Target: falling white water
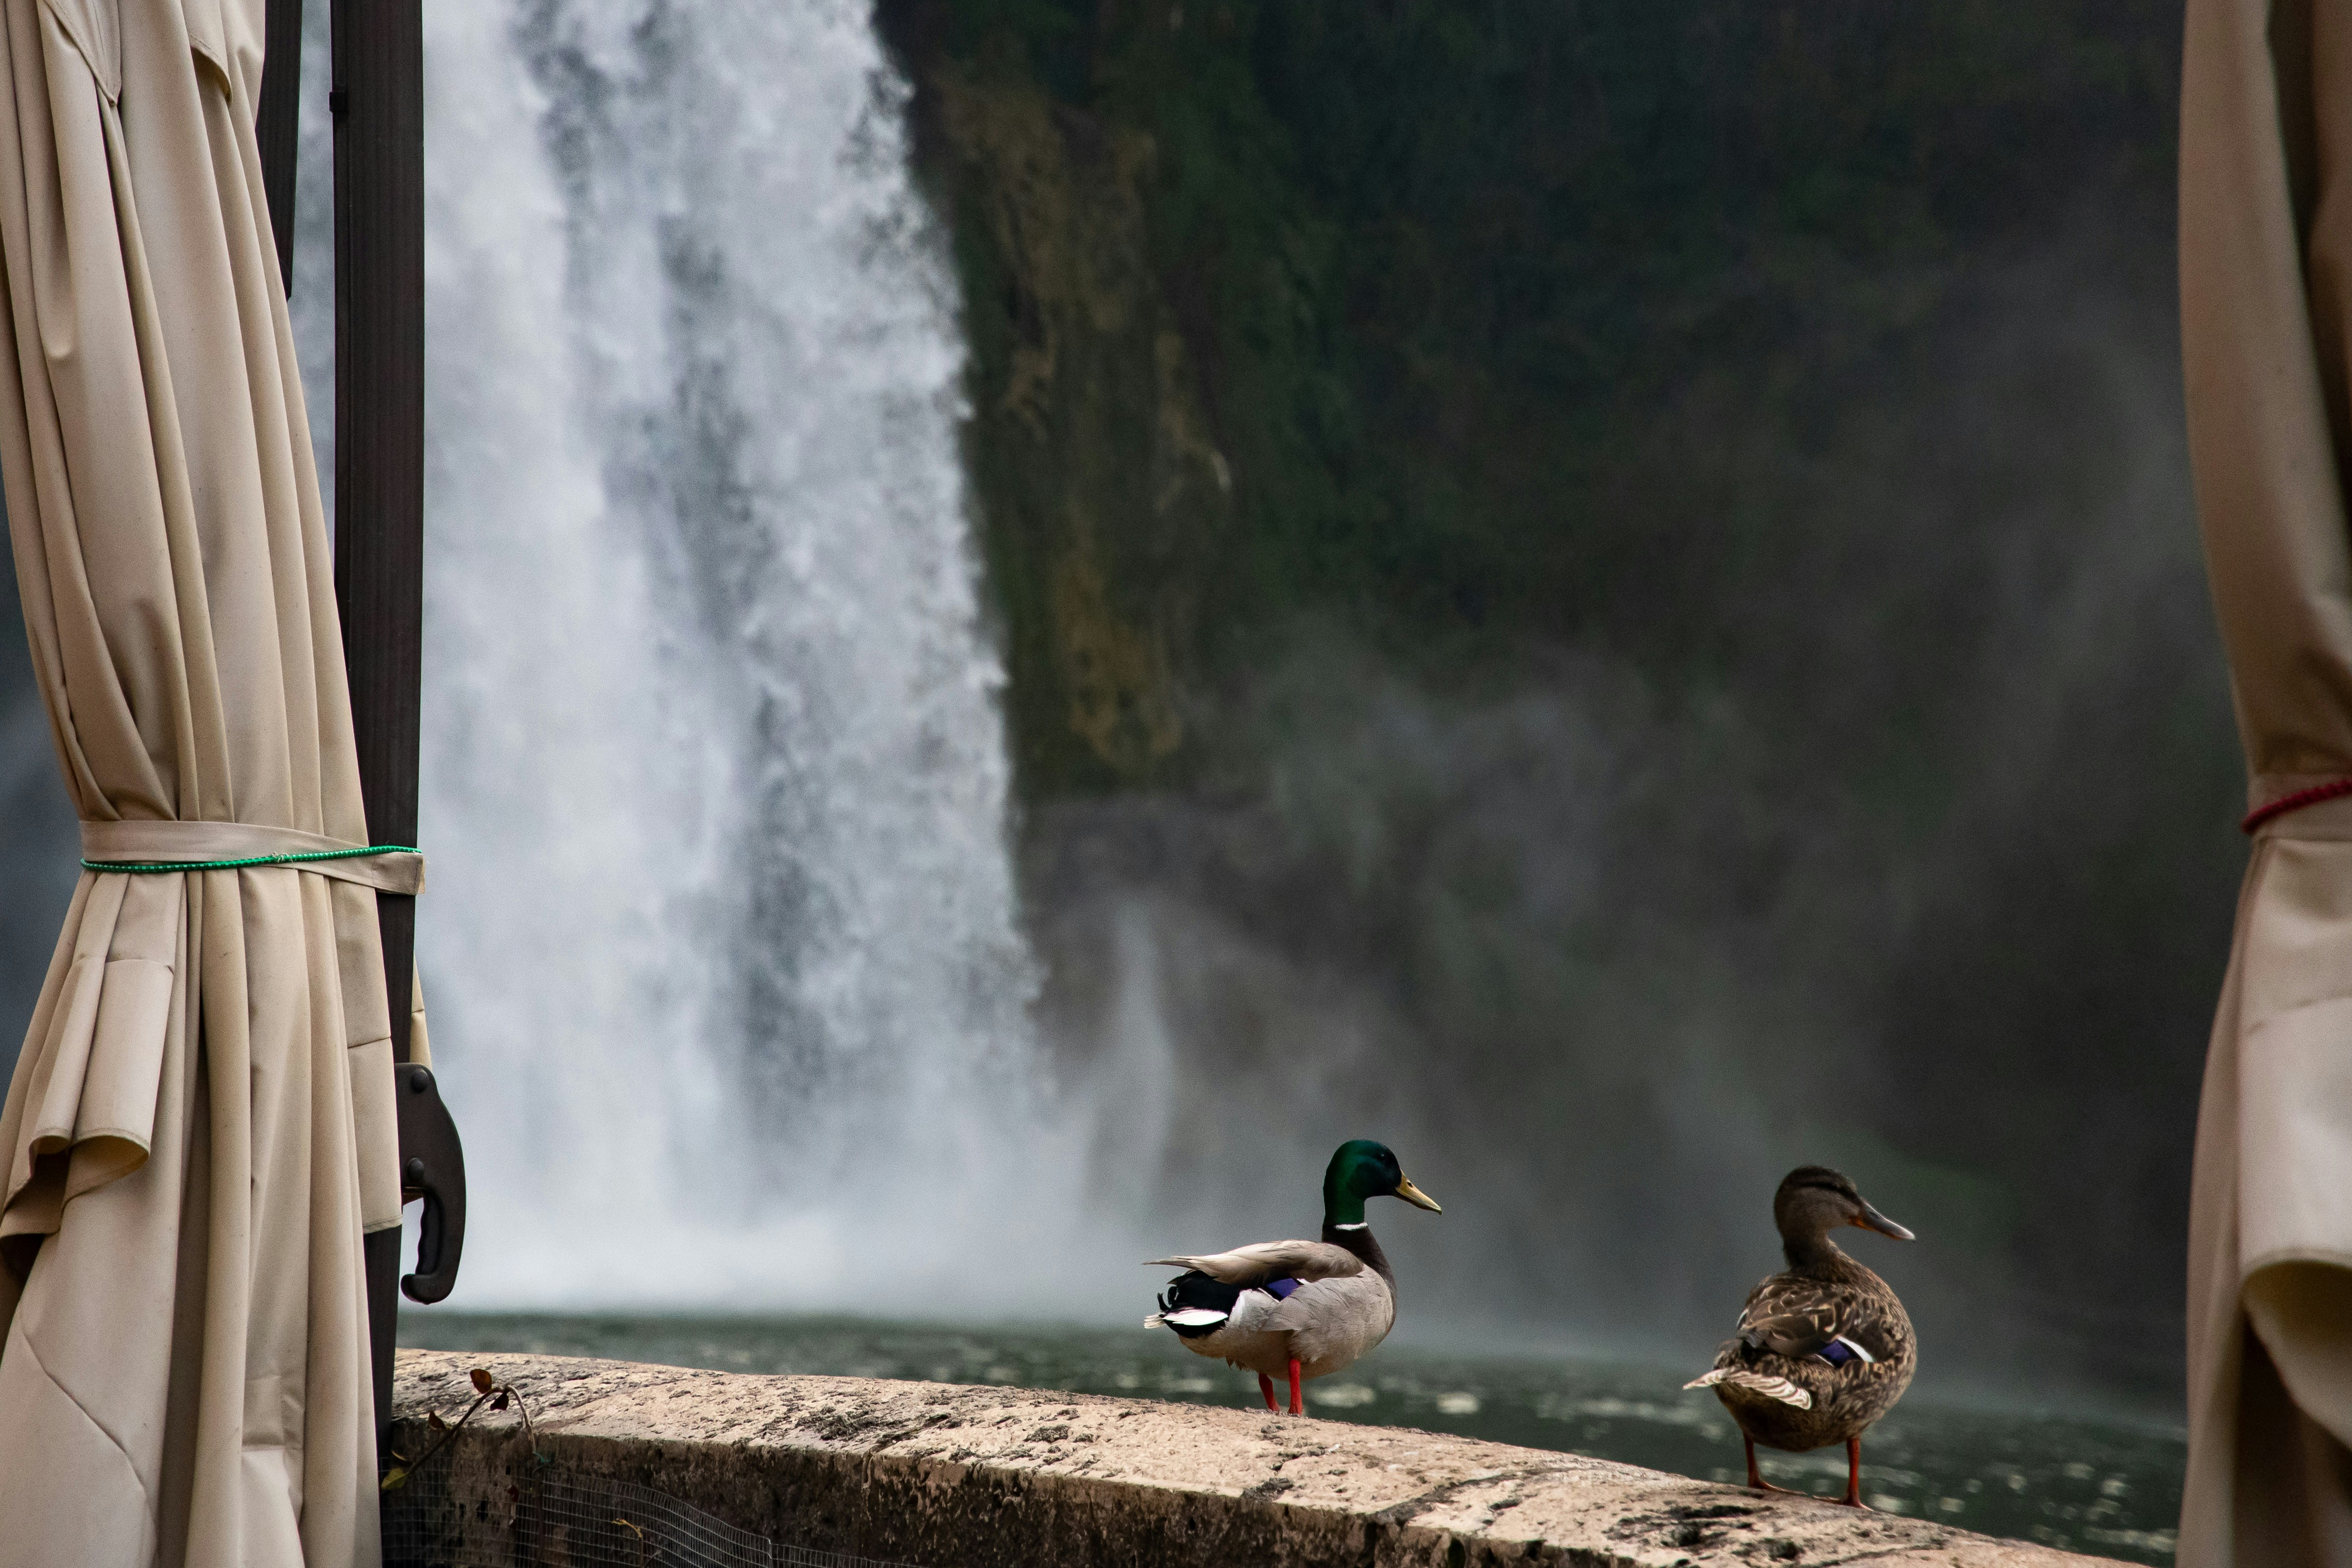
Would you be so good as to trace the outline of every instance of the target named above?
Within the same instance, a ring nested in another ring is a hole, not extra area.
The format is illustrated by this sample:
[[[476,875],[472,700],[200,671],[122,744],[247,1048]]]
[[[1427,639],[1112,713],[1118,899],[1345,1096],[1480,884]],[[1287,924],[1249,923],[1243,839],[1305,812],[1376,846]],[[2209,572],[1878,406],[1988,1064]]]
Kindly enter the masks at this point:
[[[419,939],[436,1064],[466,1137],[474,1210],[459,1304],[918,1305],[951,1280],[967,1305],[1031,1305],[978,1239],[1075,1223],[1075,1166],[1041,1115],[1026,1007],[1035,981],[1016,919],[997,659],[983,632],[956,444],[961,350],[941,247],[905,170],[903,94],[859,4],[825,0],[431,0],[427,6],[428,459],[423,833],[431,869]],[[326,422],[324,117],[311,115],[299,306],[316,420]]]

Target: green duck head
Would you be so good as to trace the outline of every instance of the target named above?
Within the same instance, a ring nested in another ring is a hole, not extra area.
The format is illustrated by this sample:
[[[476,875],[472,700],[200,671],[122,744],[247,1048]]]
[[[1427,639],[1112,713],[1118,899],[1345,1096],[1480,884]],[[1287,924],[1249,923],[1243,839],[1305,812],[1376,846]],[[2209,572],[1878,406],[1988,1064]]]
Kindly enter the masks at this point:
[[[1377,1141],[1359,1139],[1341,1145],[1331,1158],[1324,1182],[1325,1224],[1345,1226],[1365,1224],[1364,1202],[1367,1198],[1391,1195],[1432,1212],[1442,1212],[1441,1207],[1405,1178],[1394,1152]]]
[[[1914,1233],[1883,1215],[1864,1198],[1851,1180],[1841,1173],[1824,1166],[1808,1166],[1792,1170],[1780,1184],[1774,1199],[1775,1221],[1787,1248],[1799,1249],[1820,1245],[1832,1228],[1852,1225],[1904,1241],[1916,1240]]]

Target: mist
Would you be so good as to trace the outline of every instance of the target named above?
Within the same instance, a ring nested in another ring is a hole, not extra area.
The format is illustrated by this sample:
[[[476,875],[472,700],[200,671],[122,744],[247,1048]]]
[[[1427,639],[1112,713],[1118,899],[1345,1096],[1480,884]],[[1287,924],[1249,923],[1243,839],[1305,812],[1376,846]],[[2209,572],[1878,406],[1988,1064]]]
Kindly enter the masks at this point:
[[[1227,740],[1209,779],[1187,790],[1046,807],[1029,819],[1025,863],[1049,984],[1044,1025],[1066,1073],[1123,1113],[1100,1128],[1109,1189],[1148,1191],[1172,1247],[1310,1225],[1319,1160],[1341,1136],[1383,1135],[1448,1213],[1377,1215],[1408,1293],[1400,1334],[1705,1360],[1753,1281],[1780,1265],[1769,1204],[1778,1176],[1800,1162],[1836,1164],[1923,1240],[1853,1244],[1904,1291],[1927,1346],[1923,1384],[1990,1397],[2063,1390],[2163,1406],[2176,1396],[2188,1171],[2199,1071],[2243,849],[2231,823],[2242,784],[2189,497],[2168,276],[2085,235],[2003,263],[1868,355],[1706,367],[1628,460],[1613,495],[1661,543],[1637,619],[1582,643],[1533,643],[1465,679],[1330,621],[1303,623],[1202,723]],[[1758,418],[1748,389],[1784,376],[1820,388],[1799,428]]]

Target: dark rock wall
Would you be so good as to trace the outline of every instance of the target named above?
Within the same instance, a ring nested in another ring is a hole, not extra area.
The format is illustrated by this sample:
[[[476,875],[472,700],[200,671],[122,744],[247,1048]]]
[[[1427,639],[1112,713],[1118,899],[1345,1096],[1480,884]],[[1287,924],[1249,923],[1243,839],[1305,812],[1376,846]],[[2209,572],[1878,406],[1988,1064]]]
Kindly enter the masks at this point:
[[[1379,1129],[1467,1199],[1423,1259],[1452,1325],[1694,1343],[1773,1257],[1764,1204],[1780,1168],[1837,1159],[1933,1238],[1900,1260],[1939,1369],[1998,1381],[2055,1375],[2165,1397],[2175,1374],[2186,1179],[2198,1069],[2239,868],[2239,765],[2201,578],[2179,422],[2170,219],[2177,6],[2131,0],[1919,6],[1717,0],[1668,7],[1358,0],[878,0],[880,22],[916,81],[920,157],[951,230],[971,349],[970,465],[1009,663],[1033,920],[1053,974],[1045,1013],[1071,1082],[1111,1107],[1105,1157],[1159,1225],[1286,1223],[1333,1138]]]

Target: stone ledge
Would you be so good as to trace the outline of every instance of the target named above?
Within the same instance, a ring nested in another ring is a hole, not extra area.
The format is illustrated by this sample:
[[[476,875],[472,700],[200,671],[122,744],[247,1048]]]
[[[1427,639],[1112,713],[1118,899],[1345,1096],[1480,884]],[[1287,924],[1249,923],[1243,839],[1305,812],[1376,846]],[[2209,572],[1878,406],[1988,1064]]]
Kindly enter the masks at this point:
[[[479,1364],[522,1392],[535,1418],[539,1454],[571,1471],[656,1487],[745,1530],[794,1545],[945,1568],[1085,1564],[1091,1568],[1202,1568],[1239,1563],[1380,1568],[1527,1563],[1584,1568],[1750,1568],[1775,1563],[2053,1568],[2104,1561],[1895,1516],[1852,1512],[1823,1502],[1772,1498],[1601,1460],[1410,1430],[1091,1396],[839,1377],[748,1375],[576,1358],[400,1352],[393,1448],[414,1456],[430,1440],[426,1412],[455,1419],[472,1399],[467,1369]],[[433,1462],[450,1521],[488,1548],[511,1517],[509,1464],[528,1464],[516,1415],[484,1411]]]

